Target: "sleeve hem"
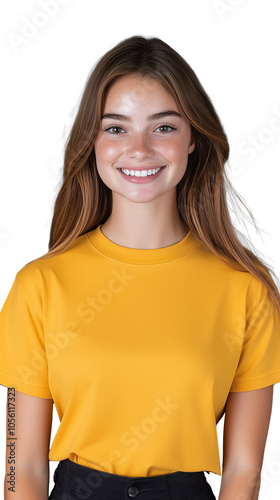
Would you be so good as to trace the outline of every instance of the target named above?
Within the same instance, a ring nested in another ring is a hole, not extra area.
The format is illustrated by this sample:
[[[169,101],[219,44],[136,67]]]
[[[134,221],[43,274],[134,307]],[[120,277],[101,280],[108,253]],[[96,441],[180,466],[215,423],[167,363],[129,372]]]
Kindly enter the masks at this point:
[[[280,382],[280,371],[277,371],[258,378],[245,380],[235,381],[232,385],[229,392],[238,392],[254,390],[266,387]]]
[[[46,399],[53,399],[51,394],[49,390],[43,387],[27,385],[13,376],[2,372],[0,372],[0,385],[7,387],[13,387],[16,391],[21,392],[25,394]]]

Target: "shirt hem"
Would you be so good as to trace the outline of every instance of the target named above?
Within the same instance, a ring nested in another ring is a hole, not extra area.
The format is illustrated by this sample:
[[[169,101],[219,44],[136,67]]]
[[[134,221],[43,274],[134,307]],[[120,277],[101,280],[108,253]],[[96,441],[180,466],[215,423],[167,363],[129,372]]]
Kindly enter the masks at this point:
[[[0,372],[0,385],[2,385],[8,388],[14,388],[16,391],[21,392],[25,394],[46,399],[53,399],[51,393],[47,390],[41,387],[28,385],[28,386],[21,381],[20,381],[15,377],[10,375],[3,372]]]
[[[229,392],[240,392],[254,390],[266,387],[280,382],[280,371],[278,371],[267,375],[267,376],[259,378],[252,379],[248,379],[243,381],[238,382],[238,381],[232,385]]]
[[[68,460],[67,459],[76,464],[90,469],[97,470],[101,473],[108,474],[115,474],[120,475],[124,477],[129,477],[133,478],[138,477],[156,477],[163,476],[180,472],[187,472],[192,473],[199,472],[203,472],[208,474],[212,473],[222,477],[222,472],[221,467],[217,466],[217,468],[209,466],[205,466],[195,465],[182,469],[174,469],[170,468],[170,472],[168,472],[161,474],[155,474],[147,476],[140,473],[137,475],[121,474],[115,470],[114,472],[106,470],[100,467],[97,462],[92,462],[88,460],[82,458],[75,454],[70,453],[68,456],[63,456],[63,458],[55,458],[52,453],[51,449],[49,455],[49,460],[55,462],[59,461]]]

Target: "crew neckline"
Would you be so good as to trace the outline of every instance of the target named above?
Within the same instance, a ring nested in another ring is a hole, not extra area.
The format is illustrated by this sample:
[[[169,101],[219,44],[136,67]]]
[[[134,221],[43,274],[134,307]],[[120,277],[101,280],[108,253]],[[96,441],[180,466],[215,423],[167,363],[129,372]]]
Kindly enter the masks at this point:
[[[179,259],[184,256],[191,253],[200,243],[190,230],[183,239],[172,245],[165,247],[153,249],[138,249],[122,246],[112,241],[103,234],[101,230],[102,225],[100,225],[95,229],[87,233],[86,234],[91,244],[101,253],[112,259],[131,264],[157,264]]]

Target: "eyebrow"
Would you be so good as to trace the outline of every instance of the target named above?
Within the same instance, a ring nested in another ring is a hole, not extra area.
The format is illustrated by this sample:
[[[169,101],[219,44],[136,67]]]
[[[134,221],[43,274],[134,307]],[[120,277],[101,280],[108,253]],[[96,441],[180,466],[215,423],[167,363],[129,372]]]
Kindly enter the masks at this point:
[[[148,120],[153,120],[160,119],[164,118],[168,116],[176,116],[180,118],[182,118],[182,117],[177,111],[171,110],[156,113],[148,116]],[[106,119],[106,118],[125,121],[130,121],[130,119],[128,116],[116,113],[106,113],[104,114],[103,114],[101,119]]]

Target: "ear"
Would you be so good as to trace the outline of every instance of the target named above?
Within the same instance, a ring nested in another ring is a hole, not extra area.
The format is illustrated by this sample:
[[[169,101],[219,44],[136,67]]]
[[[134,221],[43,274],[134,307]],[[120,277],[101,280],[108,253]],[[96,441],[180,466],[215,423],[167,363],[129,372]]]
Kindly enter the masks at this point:
[[[191,142],[188,149],[188,153],[190,154],[194,151],[195,147],[195,143],[193,142]]]

